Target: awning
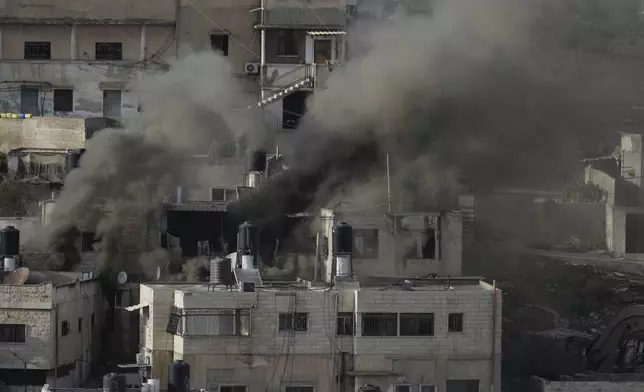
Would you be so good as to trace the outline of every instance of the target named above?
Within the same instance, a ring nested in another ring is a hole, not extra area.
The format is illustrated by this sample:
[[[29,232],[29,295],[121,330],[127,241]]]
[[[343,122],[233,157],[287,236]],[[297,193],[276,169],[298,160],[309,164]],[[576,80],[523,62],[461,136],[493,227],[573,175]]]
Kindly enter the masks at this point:
[[[344,35],[348,34],[344,31],[331,31],[328,30],[324,31],[308,31],[307,34],[314,36],[328,36],[340,35]]]
[[[137,310],[141,309],[150,305],[141,303],[139,304],[128,307],[125,307],[126,310],[131,312]]]

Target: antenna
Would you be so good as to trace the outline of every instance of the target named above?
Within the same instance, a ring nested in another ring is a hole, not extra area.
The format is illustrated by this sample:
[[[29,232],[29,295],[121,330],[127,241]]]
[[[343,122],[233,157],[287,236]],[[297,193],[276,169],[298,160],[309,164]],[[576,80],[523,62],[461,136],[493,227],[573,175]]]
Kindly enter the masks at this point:
[[[16,285],[21,285],[25,283],[29,277],[30,270],[25,267],[21,267],[16,270],[4,278],[3,284]]]
[[[117,278],[117,282],[122,285],[123,283],[124,285],[127,281],[128,276],[126,272],[124,271],[122,271],[118,273]]]

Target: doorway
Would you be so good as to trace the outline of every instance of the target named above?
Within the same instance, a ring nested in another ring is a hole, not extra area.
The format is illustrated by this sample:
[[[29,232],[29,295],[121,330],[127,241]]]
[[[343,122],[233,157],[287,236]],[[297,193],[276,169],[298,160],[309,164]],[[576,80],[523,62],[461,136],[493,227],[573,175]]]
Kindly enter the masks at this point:
[[[39,90],[34,88],[21,88],[21,113],[30,114],[36,116],[40,115],[39,104]]]
[[[282,128],[292,130],[298,127],[302,117],[306,112],[306,100],[309,96],[309,92],[303,91],[296,91],[283,98],[283,115],[282,119],[283,121]]]
[[[625,244],[625,253],[644,253],[644,214],[627,214],[626,217]]]
[[[322,65],[326,64],[327,61],[333,60],[332,49],[332,39],[314,39],[314,58],[315,64]]]

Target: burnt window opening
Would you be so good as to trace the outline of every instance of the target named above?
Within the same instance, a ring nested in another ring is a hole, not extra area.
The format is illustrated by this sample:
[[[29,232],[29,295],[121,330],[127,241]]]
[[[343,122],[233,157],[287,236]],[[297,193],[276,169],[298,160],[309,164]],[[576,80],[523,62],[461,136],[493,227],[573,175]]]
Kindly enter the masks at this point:
[[[26,343],[26,325],[22,324],[0,324],[0,342],[5,343]]]
[[[237,194],[236,189],[216,188],[211,188],[211,201],[233,201],[237,199]]]
[[[308,331],[308,313],[279,313],[279,331],[305,332]]]
[[[54,112],[72,112],[74,104],[73,93],[73,89],[55,89],[53,94],[54,108]]]
[[[78,318],[78,324],[77,326],[78,332],[82,332],[82,326],[83,326],[82,322],[83,322],[82,318]]]
[[[278,36],[277,41],[277,56],[284,56],[293,57],[298,56],[298,46],[296,34],[295,30],[278,30],[277,33]]]
[[[98,240],[95,233],[93,232],[82,232],[81,235],[81,251],[85,252],[89,252],[94,251],[94,244],[99,241]]]
[[[61,326],[61,336],[66,336],[69,334],[70,330],[69,322],[67,321],[62,321]]]
[[[122,60],[122,42],[97,42],[95,46],[95,60],[112,60],[117,61]]]
[[[434,315],[431,313],[400,313],[400,336],[434,336]]]
[[[353,232],[354,237],[353,246],[354,258],[371,259],[378,259],[378,253],[379,244],[378,235],[378,229],[354,229]]]
[[[450,313],[448,316],[448,332],[463,332],[464,328],[464,317],[463,313]]]
[[[436,233],[434,229],[426,229],[422,234],[418,234],[414,233],[415,239],[412,246],[407,255],[407,259],[437,259]]]
[[[339,336],[353,336],[355,330],[354,325],[355,327],[355,320],[354,313],[338,313],[337,320],[337,327],[336,334]]]
[[[91,325],[95,325],[96,323],[96,319],[95,314],[91,314]]]
[[[396,313],[364,313],[362,316],[362,336],[398,336],[398,321]]]
[[[228,56],[229,50],[229,35],[224,33],[210,34],[210,39],[211,49],[216,52],[224,56]]]
[[[33,60],[47,60],[51,59],[51,42],[24,42],[24,59]]]

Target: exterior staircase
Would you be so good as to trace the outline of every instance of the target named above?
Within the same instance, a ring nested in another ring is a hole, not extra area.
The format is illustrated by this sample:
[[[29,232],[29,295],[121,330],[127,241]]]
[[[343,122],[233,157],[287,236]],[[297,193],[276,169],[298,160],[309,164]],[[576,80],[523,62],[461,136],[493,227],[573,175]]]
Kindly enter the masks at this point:
[[[269,94],[265,96],[262,100],[257,103],[258,107],[263,107],[277,101],[294,92],[306,88],[314,88],[314,72],[315,66],[311,64],[303,64],[271,80],[263,85],[263,88],[270,88],[273,86],[279,86]],[[289,84],[284,84],[284,82]]]

